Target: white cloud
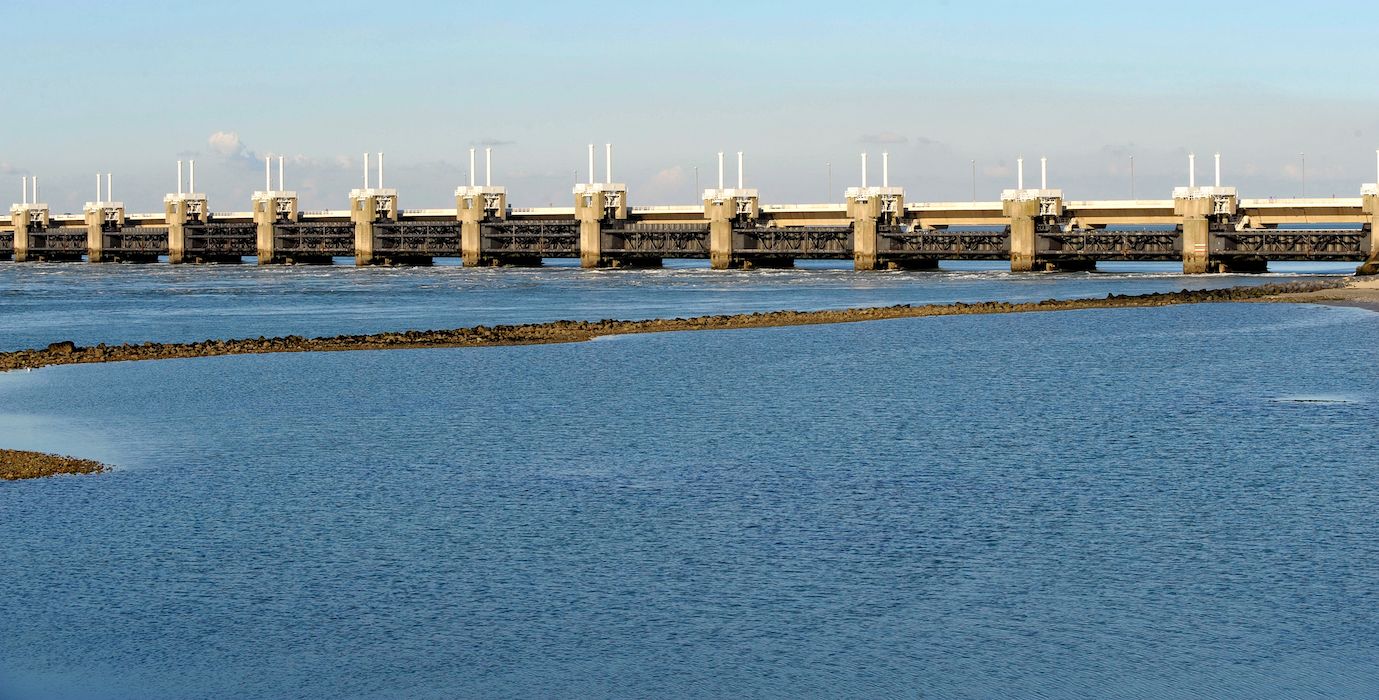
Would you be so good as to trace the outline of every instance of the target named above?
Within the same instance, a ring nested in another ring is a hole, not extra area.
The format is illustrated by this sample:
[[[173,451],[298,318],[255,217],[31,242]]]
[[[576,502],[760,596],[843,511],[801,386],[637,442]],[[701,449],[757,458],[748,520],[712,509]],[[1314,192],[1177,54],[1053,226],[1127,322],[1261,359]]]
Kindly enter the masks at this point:
[[[237,132],[217,131],[208,136],[208,145],[215,152],[226,157],[232,157],[242,155],[247,151]]]
[[[672,167],[661,170],[654,175],[652,179],[653,185],[659,188],[671,188],[682,184],[686,181],[685,170],[682,166],[677,165]]]
[[[909,142],[909,137],[896,132],[886,131],[873,134],[865,134],[859,137],[859,142],[870,144],[904,144]],[[924,142],[929,142],[926,138]]]

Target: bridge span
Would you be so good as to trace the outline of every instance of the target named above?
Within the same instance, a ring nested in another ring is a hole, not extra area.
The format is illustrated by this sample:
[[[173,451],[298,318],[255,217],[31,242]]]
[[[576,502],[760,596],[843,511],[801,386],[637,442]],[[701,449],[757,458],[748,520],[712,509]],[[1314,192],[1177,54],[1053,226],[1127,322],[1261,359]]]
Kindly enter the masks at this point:
[[[762,204],[757,190],[738,186],[723,187],[721,153],[719,187],[705,190],[701,202],[685,206],[630,206],[626,184],[612,182],[611,166],[604,182],[595,181],[591,150],[589,183],[575,185],[571,207],[515,208],[508,205],[506,187],[474,184],[471,153],[471,184],[456,188],[453,209],[401,209],[397,190],[382,187],[381,154],[377,188],[365,185],[348,193],[348,210],[299,211],[297,194],[282,187],[281,161],[276,189],[267,174],[265,188],[253,194],[248,211],[212,211],[204,194],[184,192],[166,195],[160,212],[131,213],[107,191],[77,214],[53,214],[26,182],[24,202],[10,206],[10,220],[0,227],[0,259],[149,262],[165,257],[170,263],[235,262],[254,257],[259,264],[324,263],[350,255],[358,265],[430,263],[435,258],[461,258],[464,265],[539,265],[544,258],[577,258],[584,267],[659,266],[664,259],[707,259],[715,269],[792,266],[796,260],[823,259],[851,260],[857,270],[936,268],[940,260],[1008,260],[1013,271],[1087,270],[1104,261],[1181,261],[1185,273],[1264,271],[1270,261],[1354,261],[1363,275],[1379,272],[1379,239],[1374,233],[1379,207],[1379,186],[1367,183],[1356,198],[1242,199],[1232,187],[1216,185],[1178,187],[1167,200],[1068,200],[1059,189],[1023,187],[1023,167],[1017,188],[1003,191],[999,200],[971,202],[907,202],[903,188],[891,186],[884,165],[882,186],[847,187],[841,204]]]

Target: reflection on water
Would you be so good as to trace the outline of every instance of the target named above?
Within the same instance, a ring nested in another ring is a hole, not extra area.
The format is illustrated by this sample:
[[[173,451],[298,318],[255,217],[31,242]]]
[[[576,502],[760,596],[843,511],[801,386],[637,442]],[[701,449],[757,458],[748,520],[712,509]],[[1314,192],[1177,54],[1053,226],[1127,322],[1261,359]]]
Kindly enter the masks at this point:
[[[39,448],[61,449],[79,437],[85,454],[118,464],[112,475],[1,484],[0,697],[188,697],[1372,697],[1379,686],[1379,528],[1374,454],[1375,396],[1379,314],[1321,306],[1238,305],[916,319],[830,326],[631,336],[609,342],[523,347],[250,356],[67,367],[0,377],[1,426]]]

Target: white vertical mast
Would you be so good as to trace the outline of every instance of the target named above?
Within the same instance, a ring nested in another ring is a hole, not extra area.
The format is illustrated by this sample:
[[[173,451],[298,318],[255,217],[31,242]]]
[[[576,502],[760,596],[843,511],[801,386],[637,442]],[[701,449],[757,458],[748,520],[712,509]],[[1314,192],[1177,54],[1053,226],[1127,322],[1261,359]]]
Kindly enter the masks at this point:
[[[180,159],[177,163],[177,193],[179,197],[183,195],[183,177],[182,162]]]
[[[888,156],[888,152],[883,152],[883,188],[889,188],[889,175]]]
[[[95,203],[100,205],[101,201],[101,176],[98,172],[95,177],[96,181]]]
[[[1017,158],[1017,190],[1024,190],[1024,177],[1023,158]]]
[[[370,182],[370,155],[368,152],[364,152],[363,157],[363,189],[368,191]]]
[[[724,162],[723,160],[724,152],[717,152],[718,162],[718,189],[721,191],[724,187]]]
[[[272,190],[271,179],[271,156],[265,156],[265,192],[268,192]]]
[[[28,198],[29,191],[28,182],[28,176],[22,176],[22,202],[25,206],[29,203]]]
[[[591,185],[595,183],[595,167],[594,144],[590,143],[588,146],[588,180]]]
[[[384,188],[384,152],[378,152],[377,157],[378,155],[378,188]]]
[[[861,163],[862,169],[861,188],[867,188],[867,153],[861,153]]]
[[[105,202],[108,203],[113,202],[112,175],[108,172],[106,175],[106,198]]]
[[[1188,153],[1189,167],[1189,187],[1191,188],[1195,187],[1195,153]]]
[[[492,148],[487,146],[485,150],[486,162],[486,170],[485,187],[491,187],[491,154]]]
[[[1215,173],[1214,186],[1219,188],[1221,185],[1221,155],[1218,151],[1214,156],[1215,160]]]
[[[1041,157],[1041,190],[1047,189],[1047,157]]]
[[[737,188],[740,190],[744,188],[744,161],[743,152],[737,152],[738,163],[737,184]]]
[[[613,182],[612,167],[612,146],[610,142],[605,145],[606,182],[611,184]]]
[[[278,158],[278,181],[279,191],[285,191],[284,166],[284,157],[280,155]]]
[[[190,194],[196,194],[195,181],[195,162],[193,158],[192,160],[189,160],[189,180]]]

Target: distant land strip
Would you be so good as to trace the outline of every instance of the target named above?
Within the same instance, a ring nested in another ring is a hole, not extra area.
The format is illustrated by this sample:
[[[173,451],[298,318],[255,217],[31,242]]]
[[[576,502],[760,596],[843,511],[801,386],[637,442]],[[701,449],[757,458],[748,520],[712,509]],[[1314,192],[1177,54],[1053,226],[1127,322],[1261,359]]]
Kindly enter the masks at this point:
[[[447,330],[409,331],[313,338],[296,336],[192,342],[78,346],[71,341],[56,342],[44,348],[0,353],[0,372],[62,365],[291,352],[318,352],[529,345],[581,342],[604,336],[683,331],[722,330],[845,323],[906,318],[983,314],[1002,314],[1112,308],[1133,308],[1243,301],[1329,301],[1328,290],[1345,291],[1347,279],[1330,279],[1218,289],[1127,295],[1109,294],[1105,297],[1016,303],[998,301],[878,307],[812,311],[781,311],[644,320],[562,321],[513,325],[480,326]]]

